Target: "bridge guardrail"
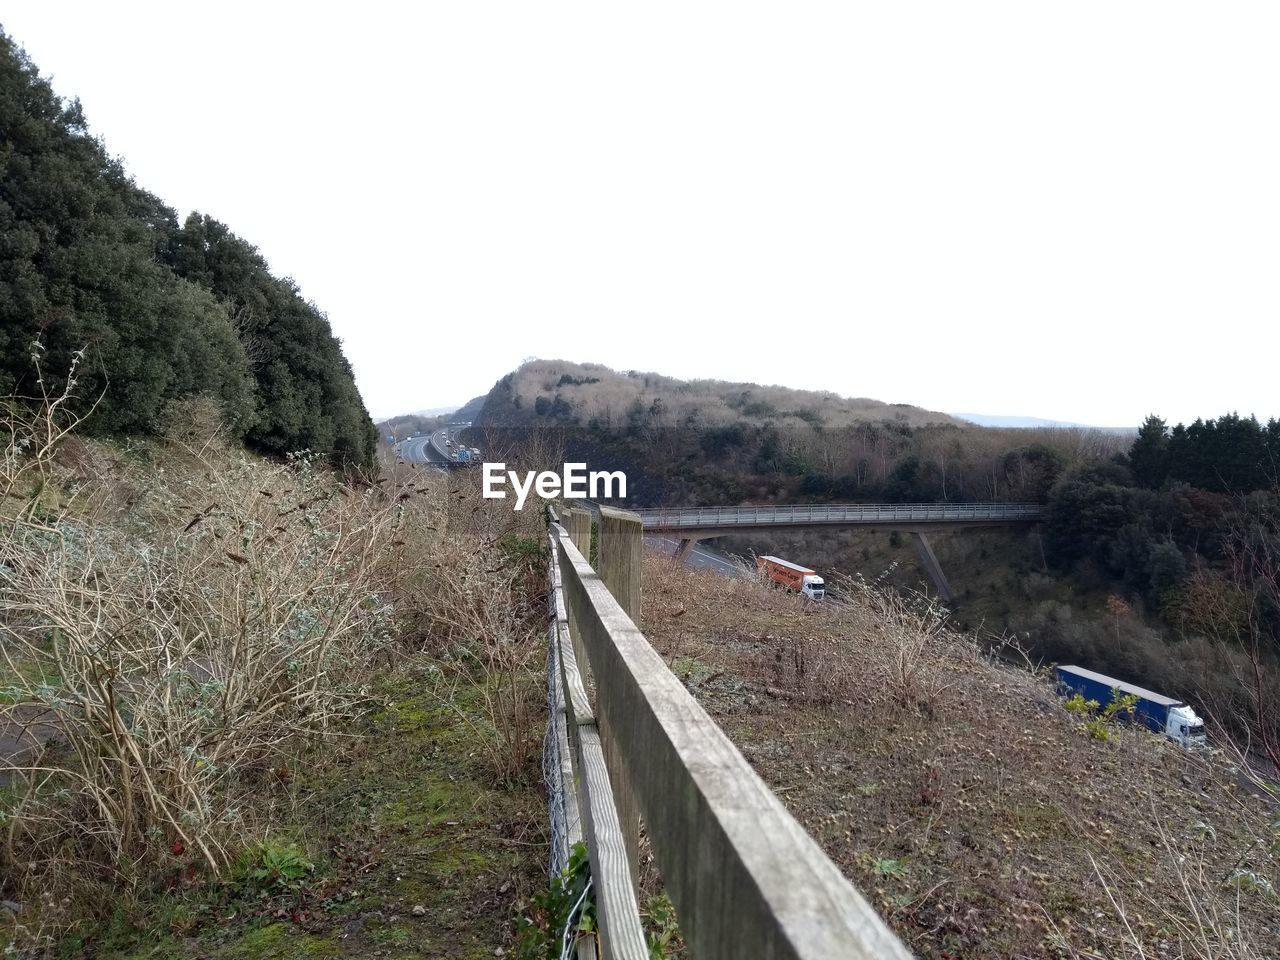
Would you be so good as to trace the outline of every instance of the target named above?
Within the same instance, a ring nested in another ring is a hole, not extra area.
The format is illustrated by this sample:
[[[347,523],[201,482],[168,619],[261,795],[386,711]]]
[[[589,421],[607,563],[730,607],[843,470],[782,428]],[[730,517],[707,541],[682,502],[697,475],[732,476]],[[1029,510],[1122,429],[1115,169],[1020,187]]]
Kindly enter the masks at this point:
[[[549,699],[555,711],[547,739],[569,755],[543,765],[552,784],[554,824],[557,788],[581,810],[580,828],[590,854],[603,956],[623,960],[647,959],[635,896],[637,815],[643,818],[651,847],[691,955],[703,960],[726,960],[757,956],[796,960],[838,958],[908,960],[911,954],[754,771],[745,758],[670,670],[636,625],[643,529],[635,515],[602,507],[597,544],[601,574],[589,564],[592,519],[585,510],[553,512],[550,526],[552,607]],[[574,816],[567,801],[558,805],[564,822]],[[564,853],[572,832],[556,839]]]
[[[1041,514],[1041,505],[1032,503],[927,504],[871,504],[754,506],[642,509],[634,511],[647,529],[671,529],[726,526],[798,525],[808,523],[955,523],[1012,522],[1036,518]]]

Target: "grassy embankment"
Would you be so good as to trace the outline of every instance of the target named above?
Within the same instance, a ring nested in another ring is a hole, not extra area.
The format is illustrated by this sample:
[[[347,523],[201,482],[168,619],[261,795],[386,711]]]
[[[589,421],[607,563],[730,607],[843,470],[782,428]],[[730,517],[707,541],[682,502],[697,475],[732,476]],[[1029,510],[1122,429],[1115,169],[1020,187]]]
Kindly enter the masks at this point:
[[[1192,755],[1142,730],[1094,725],[1100,740],[1062,706],[1045,677],[990,662],[972,639],[949,631],[932,610],[913,610],[894,595],[848,585],[845,605],[813,605],[752,582],[682,569],[655,555],[646,561],[643,627],[647,636],[807,828],[920,957],[1145,957],[1252,958],[1271,956],[1280,938],[1280,824],[1226,754]]]
[[[79,441],[53,418],[7,417],[0,487],[0,723],[3,745],[0,797],[0,935],[10,956],[224,958],[491,956],[514,948],[516,915],[545,883],[545,802],[539,776],[544,628],[539,517],[489,509],[457,479],[392,468],[375,484],[347,482],[307,463],[272,464],[192,430],[161,442],[116,444]],[[173,422],[211,423],[193,406]]]

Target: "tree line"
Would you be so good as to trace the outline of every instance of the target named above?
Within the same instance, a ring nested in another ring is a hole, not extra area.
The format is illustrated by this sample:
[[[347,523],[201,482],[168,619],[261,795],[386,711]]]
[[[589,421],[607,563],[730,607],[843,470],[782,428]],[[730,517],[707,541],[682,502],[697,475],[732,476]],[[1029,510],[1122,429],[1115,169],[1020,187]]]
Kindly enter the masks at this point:
[[[1196,566],[1218,566],[1224,561],[1228,540],[1239,527],[1241,519],[1266,508],[1276,499],[1277,466],[1280,462],[1280,421],[1260,422],[1256,418],[1231,415],[1170,428],[1157,416],[1147,418],[1126,454],[1088,464],[1063,475],[1051,488],[1047,499],[1045,529],[1049,557],[1057,566],[1140,593],[1154,610],[1168,607],[1182,581]]]
[[[1275,487],[1280,481],[1280,420],[1273,419],[1264,425],[1254,417],[1242,417],[1235,413],[1208,420],[1198,419],[1189,426],[1179,423],[1170,430],[1163,419],[1153,415],[1144,422],[1128,455],[1135,482],[1146,488],[1156,489],[1168,482],[1183,482],[1202,489],[1223,493],[1244,493]]]
[[[90,131],[79,101],[61,101],[20,46],[0,31],[0,394],[32,397],[66,388],[66,373],[76,366],[75,394],[90,415],[85,428],[102,435],[143,434],[162,429],[170,403],[195,396],[215,400],[227,431],[265,453],[312,450],[345,467],[371,466],[377,437],[355,384],[352,371],[322,311],[303,297],[293,280],[274,277],[258,250],[213,218],[194,212],[179,224],[175,211],[138,186]],[[43,382],[38,382],[32,349],[40,351]]]
[[[1197,699],[1224,725],[1237,725],[1255,747],[1280,765],[1280,492],[1276,471],[1280,458],[1280,421],[1230,415],[1170,427],[1156,415],[1147,418],[1126,454],[1082,466],[1063,475],[1049,491],[1043,527],[1046,562],[1079,593],[1107,593],[1105,615],[1092,623],[1072,616],[1071,605],[1044,597],[1024,625],[1031,627],[1042,652],[1056,659],[1083,659],[1098,668],[1138,677],[1161,690]]]

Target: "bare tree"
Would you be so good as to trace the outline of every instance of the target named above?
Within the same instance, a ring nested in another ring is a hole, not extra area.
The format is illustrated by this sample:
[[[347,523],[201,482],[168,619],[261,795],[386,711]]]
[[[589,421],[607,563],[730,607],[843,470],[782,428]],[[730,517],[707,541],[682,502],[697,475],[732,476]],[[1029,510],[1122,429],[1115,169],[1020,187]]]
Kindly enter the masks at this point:
[[[1249,723],[1255,747],[1280,771],[1280,705],[1276,701],[1280,688],[1280,558],[1280,519],[1273,505],[1259,502],[1238,514],[1224,545],[1224,553],[1231,582],[1239,593],[1244,629],[1239,643],[1244,660],[1237,666],[1236,677],[1246,694],[1250,712]]]
[[[1280,771],[1280,554],[1280,514],[1275,503],[1257,498],[1242,502],[1222,543],[1223,569],[1221,573],[1201,569],[1192,574],[1182,591],[1174,614],[1186,631],[1205,636],[1216,648],[1221,670],[1235,682],[1229,690],[1215,678],[1205,677],[1205,699],[1220,726],[1241,741],[1235,744],[1241,753],[1263,756]]]

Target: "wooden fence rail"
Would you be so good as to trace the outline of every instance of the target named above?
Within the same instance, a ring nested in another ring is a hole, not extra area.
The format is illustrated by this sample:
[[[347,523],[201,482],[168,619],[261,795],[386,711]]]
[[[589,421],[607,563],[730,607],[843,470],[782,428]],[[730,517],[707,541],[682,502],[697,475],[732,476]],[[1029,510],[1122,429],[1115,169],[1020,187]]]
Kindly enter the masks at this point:
[[[638,821],[642,822],[691,956],[697,960],[910,958],[904,946],[752,769],[744,757],[673,674],[637,627],[642,536],[640,519],[619,510],[602,511],[596,545],[603,578],[590,564],[591,514],[563,509],[550,524],[554,675],[562,687],[552,698],[563,710],[573,781],[561,783],[565,795],[575,795],[590,856],[603,954],[609,960],[644,960],[647,956],[635,897]]]

